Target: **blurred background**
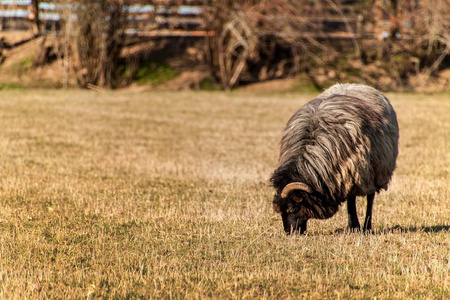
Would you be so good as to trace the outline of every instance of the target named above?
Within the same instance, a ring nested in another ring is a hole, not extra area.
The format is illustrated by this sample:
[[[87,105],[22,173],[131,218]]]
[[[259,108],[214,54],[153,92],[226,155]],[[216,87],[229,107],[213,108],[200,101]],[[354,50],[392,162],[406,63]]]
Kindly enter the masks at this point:
[[[110,89],[129,87],[177,90],[194,89],[217,90],[245,89],[260,90],[320,90],[338,82],[362,82],[383,90],[404,91],[441,91],[450,89],[450,0],[258,0],[217,1],[195,0],[157,0],[153,1],[127,0],[63,0],[55,1],[33,0],[0,0],[0,88],[20,88],[24,87]]]

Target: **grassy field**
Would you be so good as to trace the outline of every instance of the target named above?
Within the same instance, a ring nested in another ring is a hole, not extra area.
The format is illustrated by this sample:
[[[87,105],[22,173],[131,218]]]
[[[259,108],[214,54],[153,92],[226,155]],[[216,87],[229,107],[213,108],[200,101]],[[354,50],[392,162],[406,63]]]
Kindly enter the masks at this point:
[[[280,216],[271,211],[272,190],[268,185],[268,178],[276,166],[279,139],[284,125],[295,110],[315,95],[311,94],[255,94],[210,92],[148,92],[128,91],[97,93],[85,91],[33,90],[0,91],[0,298],[213,298],[428,299],[450,299],[450,94],[388,94],[397,112],[401,132],[398,166],[388,192],[383,192],[375,197],[373,235],[346,232],[347,215],[344,205],[333,219],[309,221],[308,235],[285,237]],[[358,209],[363,219],[365,199],[358,199]]]

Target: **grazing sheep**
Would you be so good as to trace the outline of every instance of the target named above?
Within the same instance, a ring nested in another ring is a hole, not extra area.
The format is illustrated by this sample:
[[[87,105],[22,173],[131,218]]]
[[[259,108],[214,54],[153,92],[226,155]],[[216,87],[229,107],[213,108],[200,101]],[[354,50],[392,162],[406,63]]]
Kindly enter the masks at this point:
[[[375,192],[386,189],[396,166],[396,159],[398,155],[398,145],[399,131],[395,112],[388,99],[380,92],[370,86],[355,84],[337,84],[327,90],[298,110],[288,122],[282,136],[280,148],[279,165],[271,177],[271,182],[276,191],[273,201],[274,210],[281,214],[284,228],[287,234],[300,231],[302,234],[306,229],[307,220],[311,218],[324,219],[332,217],[337,211],[341,203],[347,201],[349,227],[353,230],[360,230],[355,201],[357,196],[367,196],[367,207],[364,230],[371,230],[372,209]]]

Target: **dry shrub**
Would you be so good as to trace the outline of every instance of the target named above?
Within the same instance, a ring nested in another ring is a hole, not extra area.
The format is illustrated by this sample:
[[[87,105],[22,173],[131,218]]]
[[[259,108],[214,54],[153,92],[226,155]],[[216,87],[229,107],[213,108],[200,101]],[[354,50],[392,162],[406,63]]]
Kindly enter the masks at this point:
[[[245,0],[235,1],[220,0],[212,2],[211,9],[206,16],[206,27],[214,32],[208,39],[209,60],[213,76],[228,90],[245,81],[257,81],[285,77],[305,71],[315,84],[313,70],[337,60],[354,60],[361,73],[367,75],[363,67],[372,63],[387,70],[386,75],[394,84],[392,88],[404,86],[414,74],[425,75],[426,81],[447,65],[450,51],[450,6],[447,0],[415,1],[410,0],[364,1],[352,4],[352,10],[344,1],[326,0],[290,0],[256,1]],[[328,17],[331,21],[338,16],[345,28],[338,29],[355,35],[347,41],[330,40],[328,35],[334,28],[327,28],[326,21]],[[389,19],[388,37],[378,42],[366,40],[365,30],[381,29]],[[356,24],[351,24],[348,18],[357,19]],[[370,58],[374,49],[378,54]],[[345,68],[336,72],[346,72]]]
[[[403,75],[405,79],[413,73],[419,73],[425,76],[425,80],[429,80],[431,76],[436,75],[436,72],[445,67],[445,60],[449,57],[450,51],[450,6],[448,0],[413,1],[411,0],[400,1],[393,0],[385,2],[385,6],[380,7],[389,17],[391,21],[389,36],[386,40],[388,52],[386,57],[394,56],[397,59],[390,59],[391,68],[398,70],[402,74],[402,70],[406,70]],[[398,59],[401,55],[402,59]]]
[[[425,68],[424,73],[428,75],[431,75],[440,68],[445,58],[449,56],[450,52],[450,6],[448,0],[433,0],[429,1],[423,1],[419,10],[416,10],[416,13],[412,15],[414,23],[412,35],[417,37],[413,44],[413,50],[420,60]]]
[[[119,57],[125,41],[125,32],[127,21],[127,16],[126,12],[123,8],[127,1],[121,0],[98,0],[94,1],[84,0],[78,0],[77,20],[73,27],[73,31],[68,33],[73,36],[71,45],[70,46],[73,53],[73,67],[78,85],[82,87],[86,87],[92,85],[108,88],[115,88],[119,83]]]
[[[311,61],[321,62],[320,53],[334,51],[317,40],[323,32],[320,24],[314,21],[323,9],[323,1],[291,0],[263,1],[231,1],[216,1],[211,10],[206,16],[206,27],[213,31],[214,35],[208,38],[209,59],[213,74],[221,83],[223,88],[228,90],[237,84],[242,77],[244,70],[256,80],[265,80],[288,75],[299,71],[305,64],[310,65]]]

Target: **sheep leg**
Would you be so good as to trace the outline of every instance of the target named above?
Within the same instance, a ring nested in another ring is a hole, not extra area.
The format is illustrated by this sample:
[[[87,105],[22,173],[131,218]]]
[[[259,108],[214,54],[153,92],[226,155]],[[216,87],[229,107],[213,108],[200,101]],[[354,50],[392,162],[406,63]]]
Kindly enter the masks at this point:
[[[365,219],[364,226],[364,231],[370,231],[372,226],[372,211],[374,199],[375,194],[373,193],[368,195],[367,196],[367,206]]]
[[[356,196],[350,196],[347,201],[348,220],[348,224],[349,228],[353,231],[359,231],[360,229],[360,224],[358,220],[356,205]]]
[[[304,234],[307,229],[307,221],[306,221],[301,225],[300,232],[302,234]]]

